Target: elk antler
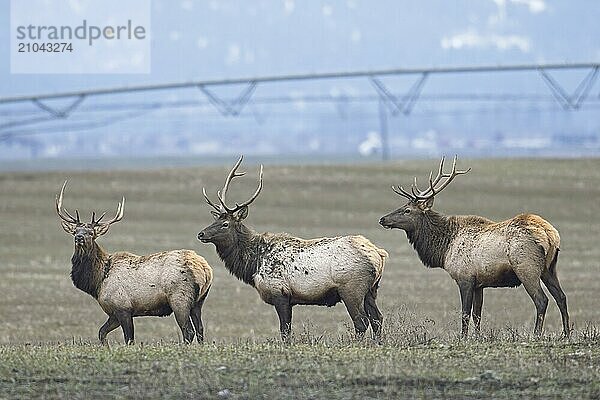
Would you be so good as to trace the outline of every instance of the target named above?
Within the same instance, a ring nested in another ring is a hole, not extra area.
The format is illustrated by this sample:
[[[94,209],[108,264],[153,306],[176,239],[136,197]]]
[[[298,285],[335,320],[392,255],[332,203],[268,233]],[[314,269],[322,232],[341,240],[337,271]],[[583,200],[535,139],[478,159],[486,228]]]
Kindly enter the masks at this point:
[[[234,178],[243,176],[246,172],[237,172],[237,170],[241,164],[243,160],[243,156],[242,154],[228,175],[225,181],[223,188],[218,192],[218,196],[221,203],[225,209],[228,209],[225,203],[225,199],[227,191],[231,182]]]
[[[68,180],[65,180],[58,196],[56,196],[55,203],[55,209],[57,214],[62,220],[68,224],[79,224],[81,223],[78,210],[76,210],[76,217],[73,217],[67,210],[62,208],[62,204],[64,191],[67,184]]]
[[[235,203],[236,205],[235,211],[236,211],[251,204],[258,196],[262,189],[263,185],[263,166],[261,163],[260,167],[259,178],[259,183],[255,192],[249,199],[241,204]]]
[[[208,204],[214,208],[219,213],[223,211],[221,207],[212,202],[207,196],[205,188],[203,188],[202,191],[204,197],[207,203]]]
[[[112,224],[121,221],[123,217],[124,213],[124,208],[125,198],[123,195],[121,202],[118,203],[116,214],[114,218],[109,221],[105,222],[101,222],[101,221],[107,213],[105,211],[96,221],[95,216],[95,212],[92,213],[92,217],[91,222],[92,225],[98,227],[104,227],[108,228]]]
[[[240,204],[236,203],[234,208],[227,206],[226,201],[226,197],[231,181],[235,178],[245,175],[245,172],[239,172],[237,171],[243,160],[243,155],[242,155],[229,173],[221,190],[216,193],[221,206],[218,206],[209,199],[204,188],[203,189],[203,194],[207,203],[221,213],[228,212],[226,213],[232,214],[244,207],[250,205],[258,196],[263,186],[263,165],[260,166],[259,181],[257,189],[250,199]]]
[[[56,196],[55,208],[57,215],[61,218],[63,227],[68,233],[73,233],[75,226],[82,224],[80,218],[78,210],[75,211],[77,217],[73,217],[67,210],[62,208],[62,203],[64,192],[67,182],[65,181],[58,196]],[[123,216],[125,197],[123,197],[121,202],[118,203],[117,211],[115,217],[111,220],[107,222],[101,222],[101,221],[107,213],[103,213],[97,220],[95,217],[96,213],[92,212],[91,222],[91,226],[95,228],[99,235],[107,232],[110,225],[121,220]]]
[[[445,157],[442,157],[437,175],[435,179],[433,179],[433,171],[430,172],[429,179],[429,187],[423,191],[418,188],[417,183],[417,178],[415,177],[409,193],[401,186],[396,187],[392,185],[392,190],[399,195],[404,197],[411,201],[423,201],[431,198],[438,194],[449,185],[456,176],[468,173],[472,169],[462,170],[456,170],[457,156],[455,156],[453,160],[452,169],[450,173],[444,173],[443,170],[445,159]],[[444,177],[446,180],[436,187]]]
[[[206,193],[205,188],[203,188],[203,195],[207,203],[214,208],[218,212],[220,213],[228,211],[228,209],[225,205],[225,195],[228,189],[229,184],[233,178],[245,175],[245,172],[238,173],[237,170],[243,159],[243,155],[241,155],[239,159],[236,163],[233,168],[228,175],[221,191],[220,191],[216,192],[219,194],[219,200],[221,201],[222,206],[218,206],[209,199]],[[220,192],[222,191],[223,195],[223,199],[220,198]]]

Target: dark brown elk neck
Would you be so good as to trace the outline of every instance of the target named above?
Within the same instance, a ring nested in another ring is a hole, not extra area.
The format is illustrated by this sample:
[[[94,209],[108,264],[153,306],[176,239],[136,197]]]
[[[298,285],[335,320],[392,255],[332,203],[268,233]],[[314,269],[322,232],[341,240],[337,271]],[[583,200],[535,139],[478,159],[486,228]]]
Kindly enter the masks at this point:
[[[458,230],[458,225],[454,217],[448,217],[431,210],[425,212],[425,214],[421,221],[420,226],[413,231],[407,231],[407,237],[417,252],[422,262],[429,268],[444,268],[444,261],[450,245]]]
[[[231,274],[246,283],[254,286],[254,276],[256,273],[262,252],[263,235],[260,235],[243,225],[240,225],[236,237],[236,242],[221,242],[215,243],[217,252]]]
[[[91,249],[85,249],[76,248],[71,260],[72,264],[71,277],[74,284],[77,288],[89,294],[97,299],[100,287],[107,271],[107,264],[109,260],[109,254],[106,252],[94,241]]]

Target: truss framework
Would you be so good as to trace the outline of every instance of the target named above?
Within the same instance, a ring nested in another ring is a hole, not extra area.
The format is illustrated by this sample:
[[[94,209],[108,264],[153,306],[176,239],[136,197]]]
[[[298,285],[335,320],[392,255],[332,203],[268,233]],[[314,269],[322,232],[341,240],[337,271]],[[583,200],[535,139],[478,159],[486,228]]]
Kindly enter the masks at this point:
[[[30,102],[48,114],[0,124],[0,133],[4,133],[2,137],[11,136],[11,130],[16,127],[69,118],[86,99],[95,96],[180,89],[194,87],[198,88],[221,115],[228,117],[239,116],[243,109],[252,102],[252,97],[259,84],[293,81],[359,78],[368,78],[379,98],[379,113],[382,141],[387,143],[387,126],[388,110],[393,117],[401,113],[405,116],[410,115],[422,92],[428,77],[433,74],[447,74],[497,72],[518,72],[537,71],[560,106],[567,111],[579,110],[589,94],[597,79],[600,68],[600,63],[574,63],[564,64],[507,65],[503,66],[469,66],[430,68],[397,69],[287,75],[201,81],[98,89],[79,91],[0,98],[0,105]],[[572,93],[568,93],[548,71],[590,69],[589,73],[585,76]],[[401,96],[396,95],[379,79],[384,76],[400,76],[403,75],[418,75],[417,79],[405,94]],[[247,85],[236,98],[225,99],[214,93],[214,88],[221,86]],[[55,99],[74,99],[66,106],[59,108],[48,105],[46,101]],[[254,106],[252,112],[258,122],[264,121],[264,117]],[[338,112],[343,118],[346,114],[343,104],[337,104]],[[383,159],[387,158],[386,150],[387,144],[383,143]]]

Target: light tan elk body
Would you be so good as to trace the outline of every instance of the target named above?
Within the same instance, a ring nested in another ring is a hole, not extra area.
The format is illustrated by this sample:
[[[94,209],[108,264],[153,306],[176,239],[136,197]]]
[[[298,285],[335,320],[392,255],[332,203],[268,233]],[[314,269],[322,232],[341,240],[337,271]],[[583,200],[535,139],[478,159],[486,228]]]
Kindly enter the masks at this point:
[[[213,243],[226,268],[237,278],[254,287],[265,302],[274,306],[278,314],[282,339],[288,342],[291,329],[292,307],[296,305],[310,305],[333,306],[340,301],[344,303],[353,322],[357,336],[362,337],[370,323],[374,337],[378,339],[383,318],[375,302],[379,283],[388,253],[360,235],[306,240],[285,234],[257,233],[244,225],[242,221],[248,214],[248,205],[254,201],[262,188],[262,166],[257,190],[250,200],[232,207],[226,205],[225,197],[231,180],[244,174],[236,171],[242,161],[242,156],[228,175],[222,191],[218,193],[220,206],[212,202],[203,191],[206,200],[214,209],[215,222],[197,234],[200,241]]]
[[[522,284],[536,306],[535,334],[541,334],[548,301],[547,297],[541,287],[540,280],[544,283],[556,301],[561,313],[564,335],[569,335],[569,320],[566,297],[559,284],[556,267],[560,243],[559,233],[550,223],[537,215],[523,214],[502,222],[495,222],[479,216],[447,216],[432,210],[434,196],[443,190],[458,175],[469,172],[456,170],[456,157],[450,173],[443,173],[443,157],[436,178],[429,177],[429,188],[423,191],[417,188],[416,177],[410,192],[401,188],[393,188],[395,192],[409,200],[407,204],[380,219],[380,224],[385,227],[403,229],[424,264],[431,268],[443,268],[458,283],[462,305],[462,335],[467,336],[470,317],[472,313],[476,331],[479,333],[483,300],[483,289],[489,287],[515,287]]]
[[[193,341],[195,331],[198,342],[203,342],[203,326],[201,318],[201,309],[212,282],[212,270],[204,258],[189,250],[176,250],[141,256],[126,252],[107,253],[96,241],[99,236],[104,235],[112,224],[121,220],[123,216],[124,198],[119,204],[115,218],[107,222],[101,222],[104,214],[96,220],[94,213],[90,223],[81,223],[78,210],[75,217],[61,207],[66,181],[56,199],[56,211],[61,220],[61,225],[66,232],[74,236],[75,248],[72,258],[71,278],[75,286],[95,298],[102,309],[108,315],[108,319],[99,331],[99,340],[104,343],[109,332],[121,326],[126,344],[134,341],[134,331],[133,318],[140,316],[166,316],[174,312],[177,323],[181,329],[184,341],[188,343]]]

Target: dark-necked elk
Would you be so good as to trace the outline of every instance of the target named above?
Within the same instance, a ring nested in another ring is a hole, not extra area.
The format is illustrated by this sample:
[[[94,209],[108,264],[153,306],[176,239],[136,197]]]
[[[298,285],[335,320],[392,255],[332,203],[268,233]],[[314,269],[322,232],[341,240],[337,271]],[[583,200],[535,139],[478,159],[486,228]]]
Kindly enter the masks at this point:
[[[203,327],[201,317],[201,309],[212,282],[212,270],[204,258],[189,250],[181,250],[167,251],[146,256],[140,256],[127,252],[108,253],[96,242],[97,238],[107,233],[110,226],[123,218],[124,197],[118,205],[116,216],[110,221],[102,222],[105,212],[96,220],[94,212],[89,223],[81,223],[78,210],[75,217],[61,206],[66,181],[56,199],[56,212],[60,218],[63,229],[74,237],[75,250],[71,260],[72,264],[71,277],[75,286],[95,298],[102,309],[108,315],[108,319],[99,330],[99,341],[105,344],[107,334],[121,325],[126,344],[133,343],[134,337],[133,317],[142,316],[166,316],[174,312],[176,320],[181,330],[184,341],[188,343],[193,341],[195,331],[198,342],[203,342]]]
[[[333,306],[340,301],[344,303],[351,318],[358,338],[363,336],[370,323],[374,337],[378,340],[383,319],[376,303],[377,291],[388,253],[377,247],[364,237],[359,235],[306,240],[285,234],[257,233],[242,223],[248,214],[248,206],[259,196],[263,183],[263,169],[261,165],[258,188],[249,200],[231,207],[226,204],[227,190],[232,180],[245,174],[237,171],[244,157],[240,158],[228,175],[222,190],[218,192],[219,206],[210,200],[203,188],[203,193],[207,203],[215,209],[211,212],[216,220],[198,234],[198,239],[205,243],[213,243],[226,268],[239,279],[255,288],[264,302],[274,306],[279,317],[281,338],[286,342],[290,340],[292,311],[293,305],[310,305]]]
[[[481,312],[483,301],[483,289],[489,287],[515,287],[522,284],[536,306],[535,335],[541,334],[548,301],[540,283],[540,278],[556,301],[562,316],[563,330],[565,337],[570,333],[566,297],[559,283],[556,267],[560,242],[559,234],[551,224],[539,216],[531,214],[521,214],[502,222],[495,222],[479,216],[447,216],[432,210],[434,197],[450,184],[455,177],[471,171],[456,171],[456,156],[450,173],[444,172],[444,157],[441,161],[435,180],[432,172],[429,177],[429,187],[422,191],[418,188],[416,176],[410,191],[397,187],[391,187],[399,195],[408,199],[408,203],[380,219],[380,224],[386,228],[397,228],[405,231],[409,241],[417,252],[421,260],[429,268],[444,268],[458,284],[462,305],[462,335],[467,336],[471,312],[476,331],[480,330]]]

